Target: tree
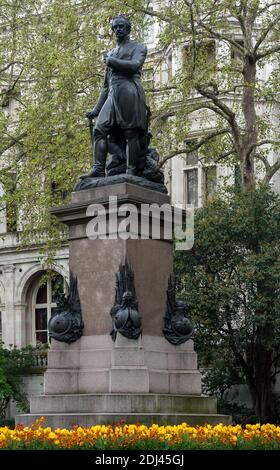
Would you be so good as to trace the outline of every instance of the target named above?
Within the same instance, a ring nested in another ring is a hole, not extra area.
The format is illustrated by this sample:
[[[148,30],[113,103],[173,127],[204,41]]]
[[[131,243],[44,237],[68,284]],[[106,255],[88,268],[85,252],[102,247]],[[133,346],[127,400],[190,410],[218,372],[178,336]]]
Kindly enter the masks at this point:
[[[197,327],[200,356],[204,366],[215,366],[216,355],[233,356],[233,361],[242,369],[251,397],[255,412],[261,421],[277,422],[278,412],[276,407],[275,382],[280,370],[280,312],[279,308],[280,292],[280,197],[265,185],[255,190],[236,193],[231,190],[225,195],[218,195],[203,208],[197,210],[195,217],[195,243],[191,252],[180,252],[176,262],[181,294],[185,299],[189,308],[189,314]]]
[[[32,356],[30,353],[30,347],[22,350],[15,348],[8,349],[4,348],[0,344],[0,418],[5,418],[6,409],[11,399],[12,399],[17,403],[21,410],[26,411],[28,408],[28,403],[27,396],[22,387],[21,375],[32,365]]]
[[[278,155],[280,142],[276,130],[278,126],[279,106],[278,90],[279,86],[280,18],[280,2],[255,0],[169,0],[154,6],[151,0],[125,0],[118,3],[146,14],[148,18],[158,20],[162,29],[160,40],[163,60],[171,50],[181,57],[181,66],[169,86],[162,88],[167,97],[165,103],[154,112],[153,118],[155,133],[159,135],[158,143],[162,142],[162,164],[174,156],[187,153],[181,138],[188,135],[191,121],[198,118],[197,111],[203,116],[201,127],[203,134],[201,138],[188,147],[188,153],[200,148],[202,162],[209,160],[229,164],[239,164],[241,172],[241,180],[243,189],[249,189],[255,186],[255,168],[264,172],[263,178],[267,183],[280,168],[280,157],[273,161],[268,158],[269,150]],[[166,133],[162,133],[163,120],[170,118],[167,124]],[[265,65],[269,67],[270,73],[265,78],[262,71]]]
[[[20,84],[24,77],[24,72],[26,65],[26,48],[30,38],[31,26],[28,24],[27,15],[31,8],[36,9],[36,0],[9,0],[4,2],[0,2],[0,133],[1,137],[0,144],[1,169],[0,178],[0,182],[7,195],[8,200],[12,192],[12,180],[15,175],[10,167],[10,159],[9,155],[13,155],[14,162],[12,166],[19,162],[22,156],[22,152],[20,146],[22,140],[26,134],[18,132],[17,122],[11,118],[11,108],[17,109],[21,102],[21,89]],[[15,202],[13,199],[9,208],[10,213],[15,211]],[[2,199],[1,210],[5,209],[6,205]],[[3,168],[5,168],[5,172],[3,174]]]

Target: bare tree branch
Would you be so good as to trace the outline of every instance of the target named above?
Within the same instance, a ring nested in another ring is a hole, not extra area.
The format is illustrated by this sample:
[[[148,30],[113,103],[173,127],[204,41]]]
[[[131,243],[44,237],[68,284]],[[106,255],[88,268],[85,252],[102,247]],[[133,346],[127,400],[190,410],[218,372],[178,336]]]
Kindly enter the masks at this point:
[[[22,139],[23,139],[27,136],[27,132],[23,132],[23,133],[16,137],[13,136],[7,133],[6,134],[10,140],[8,144],[5,145],[3,149],[0,149],[0,154],[2,154],[11,148],[15,145],[21,145],[22,143]]]
[[[16,64],[20,64],[20,65],[24,64],[22,62],[14,61],[12,62],[11,62],[2,68],[0,70],[0,74],[4,72],[14,65]]]
[[[171,117],[175,115],[175,110],[173,109],[174,110],[164,112],[154,113],[153,114],[151,117],[151,121],[155,121],[163,119],[168,119],[166,118]]]
[[[248,155],[257,147],[264,146],[262,145],[275,144],[280,144],[280,140],[276,139],[264,139],[264,140],[257,142],[256,143],[251,145],[248,150]]]
[[[202,20],[200,19],[199,18],[198,24],[210,34],[210,38],[223,40],[227,42],[233,46],[243,54],[245,54],[245,50],[240,43],[236,41],[231,37],[223,33],[220,33],[214,30],[209,26],[204,24]]]
[[[280,168],[280,159],[273,164],[267,172],[263,180],[264,182],[268,183],[274,175]]]
[[[256,54],[258,49],[263,42],[266,38],[268,34],[275,25],[276,24],[280,21],[279,16],[278,16],[272,21],[271,21],[261,34],[256,42],[253,52],[255,54]]]
[[[187,152],[187,150],[185,149],[177,149],[167,156],[162,159],[159,163],[159,168],[160,168],[169,160],[178,155],[182,154],[186,154]]]
[[[196,111],[203,109],[207,109],[211,110],[215,113],[219,115],[224,119],[227,120],[227,116],[218,108],[215,105],[208,102],[205,102],[200,104],[189,108],[189,110],[188,114],[190,114]]]
[[[271,48],[257,54],[256,53],[255,60],[257,61],[263,58],[273,54],[280,51],[280,45],[276,46]]]
[[[230,150],[221,154],[217,157],[215,159],[215,163],[217,163],[222,160],[235,153],[236,153],[235,149],[231,149],[233,150]]]
[[[231,121],[235,119],[235,114],[224,102],[219,99],[215,93],[206,88],[201,85],[196,85],[196,89],[201,95],[206,97],[210,99],[215,105],[215,106],[221,110],[226,117],[226,118],[231,120]]]
[[[258,11],[258,15],[261,15],[262,14],[267,10],[272,7],[276,6],[280,6],[280,2],[273,2],[271,3],[266,5],[262,8],[259,10]]]
[[[268,161],[265,157],[259,154],[255,154],[255,158],[261,161],[264,165],[266,170],[266,174],[271,171],[271,166]]]
[[[209,89],[207,90],[200,86],[196,87],[198,92],[212,101],[215,106],[212,106],[208,104],[203,105],[206,108],[213,109],[214,112],[220,115],[225,119],[226,119],[229,124],[231,128],[233,137],[236,149],[240,147],[241,137],[239,128],[235,118],[235,113],[222,101],[212,92]]]
[[[145,92],[148,93],[156,93],[163,92],[176,89],[178,88],[175,86],[164,86],[166,87],[156,88],[146,88],[144,87]]]
[[[228,128],[224,128],[212,132],[207,135],[192,145],[189,145],[188,147],[174,151],[170,154],[162,159],[159,166],[161,167],[169,160],[175,156],[183,153],[187,155],[187,154],[191,153],[196,150],[197,150],[204,145],[214,138],[221,135],[225,134],[230,133],[230,129]]]
[[[123,4],[129,7],[134,9],[136,11],[146,14],[150,16],[155,17],[165,22],[169,23],[171,22],[171,18],[169,16],[161,14],[160,12],[153,10],[155,9],[150,9],[137,7],[137,8],[133,5],[131,5],[129,1],[123,0],[125,1],[118,2],[123,5]]]

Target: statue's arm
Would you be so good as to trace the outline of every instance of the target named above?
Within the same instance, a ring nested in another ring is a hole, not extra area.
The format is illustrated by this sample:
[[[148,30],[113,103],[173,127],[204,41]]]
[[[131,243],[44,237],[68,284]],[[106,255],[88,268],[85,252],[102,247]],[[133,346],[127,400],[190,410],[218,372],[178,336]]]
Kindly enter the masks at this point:
[[[145,45],[141,45],[141,47],[137,47],[134,52],[131,60],[124,60],[109,56],[107,61],[107,65],[112,68],[122,73],[129,74],[133,74],[139,71],[142,67],[145,61],[147,54],[147,48]]]
[[[98,100],[96,104],[91,112],[94,116],[98,116],[108,96],[109,91],[108,74],[108,68],[107,66],[105,76],[104,83],[99,96]]]

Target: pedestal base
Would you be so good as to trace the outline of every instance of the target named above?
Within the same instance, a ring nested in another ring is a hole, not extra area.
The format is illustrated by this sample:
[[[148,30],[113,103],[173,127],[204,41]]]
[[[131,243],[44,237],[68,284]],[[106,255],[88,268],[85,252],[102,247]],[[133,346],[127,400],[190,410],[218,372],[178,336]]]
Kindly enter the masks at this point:
[[[66,350],[64,344],[54,341],[48,354],[48,369],[45,375],[45,395],[55,394],[109,393],[166,393],[199,395],[201,391],[201,375],[197,368],[197,356],[193,349],[193,340],[174,347],[163,338],[147,335],[137,340],[130,340],[118,334],[114,343],[109,335],[99,335],[85,336],[75,343],[68,345]]]
[[[26,425],[30,425],[41,416],[45,417],[44,426],[50,426],[54,428],[70,428],[75,425],[87,427],[98,424],[114,424],[124,421],[128,423],[142,423],[148,425],[156,424],[167,425],[185,422],[191,425],[206,424],[230,423],[230,416],[216,414],[216,399],[210,397],[156,394],[111,394],[96,394],[54,395],[33,397],[31,401],[31,411],[29,415],[17,415],[16,422]]]
[[[201,376],[197,368],[197,359],[192,340],[178,346],[171,345],[163,338],[148,336],[134,340],[130,340],[118,334],[115,344],[109,335],[86,336],[65,348],[64,344],[54,341],[49,352],[49,365],[45,377],[45,395],[32,398],[30,414],[17,416],[16,422],[28,425],[44,415],[46,426],[70,428],[74,425],[89,426],[96,424],[114,424],[123,420],[128,423],[161,424],[177,424],[184,422],[195,425],[209,423],[213,424],[230,422],[230,416],[217,415],[217,404],[215,398],[201,396]]]

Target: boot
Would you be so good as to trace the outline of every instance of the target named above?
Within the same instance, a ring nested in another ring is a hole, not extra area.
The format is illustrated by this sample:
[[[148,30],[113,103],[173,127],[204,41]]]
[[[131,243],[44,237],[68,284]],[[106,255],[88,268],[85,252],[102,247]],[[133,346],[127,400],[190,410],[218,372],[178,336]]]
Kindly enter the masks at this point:
[[[96,140],[94,148],[94,154],[95,162],[90,172],[84,175],[80,176],[81,179],[90,178],[104,178],[105,176],[105,171],[107,152],[107,137],[105,138]]]
[[[85,174],[80,176],[80,179],[93,178],[104,178],[105,176],[105,168],[101,167],[98,166],[100,165],[95,164],[94,165],[91,171]]]
[[[127,147],[126,151],[127,155],[127,168],[126,173],[132,175],[136,176],[138,170],[137,166],[137,162],[140,152],[139,142],[137,138],[134,138],[127,142]]]

